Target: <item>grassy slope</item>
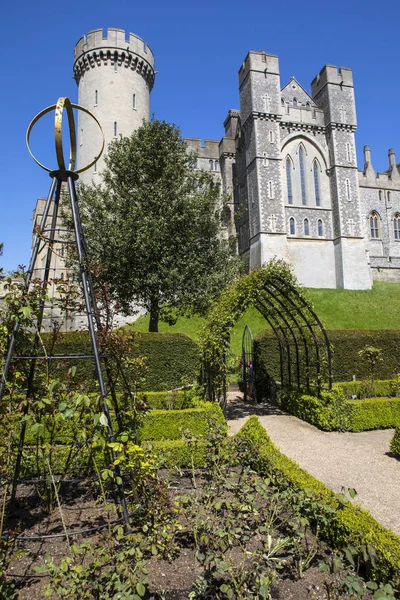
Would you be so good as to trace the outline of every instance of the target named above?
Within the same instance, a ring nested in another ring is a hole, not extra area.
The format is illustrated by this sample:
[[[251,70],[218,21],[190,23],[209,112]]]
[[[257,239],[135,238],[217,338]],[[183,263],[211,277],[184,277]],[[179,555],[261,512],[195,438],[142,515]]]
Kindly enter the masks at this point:
[[[400,284],[392,283],[375,282],[372,290],[307,289],[307,294],[324,326],[328,329],[400,329]],[[254,336],[260,331],[268,326],[262,316],[255,308],[251,307],[237,323],[234,329],[231,339],[231,351],[240,356],[241,340],[245,324],[249,324]],[[204,322],[199,316],[191,319],[180,318],[174,326],[169,326],[164,323],[160,323],[160,331],[181,332],[197,340],[198,332]],[[148,315],[138,319],[133,328],[138,331],[148,331]]]

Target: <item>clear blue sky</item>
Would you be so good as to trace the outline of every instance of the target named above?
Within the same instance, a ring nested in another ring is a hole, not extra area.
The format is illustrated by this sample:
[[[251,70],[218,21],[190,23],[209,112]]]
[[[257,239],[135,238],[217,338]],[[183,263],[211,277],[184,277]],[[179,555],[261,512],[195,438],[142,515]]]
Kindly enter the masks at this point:
[[[136,0],[87,0],[59,3],[42,0],[35,2],[23,0],[19,2],[8,2],[3,6],[0,45],[2,59],[0,129],[1,176],[0,209],[0,240],[6,245],[0,264],[10,269],[29,262],[31,237],[31,216],[37,197],[47,195],[51,178],[31,160],[25,147],[25,130],[32,117],[43,108],[54,103],[61,95],[77,102],[77,88],[72,76],[74,45],[82,35],[93,29],[115,27],[131,31],[144,39],[154,51],[158,74],[151,98],[151,108],[156,117],[178,124],[184,136],[218,140],[223,134],[223,122],[229,109],[238,107],[238,70],[248,51],[262,49],[279,55],[282,87],[293,74],[308,91],[312,80],[325,63],[353,68],[359,129],[356,134],[359,168],[362,164],[362,146],[369,143],[375,170],[387,170],[387,150],[393,146],[400,162],[400,82],[398,77],[400,4],[395,2],[384,4],[367,0],[335,0],[331,2],[288,0],[280,2],[239,2],[235,0],[205,0],[197,2],[150,0],[140,2]],[[51,160],[52,142],[43,128],[34,139],[34,150],[44,160]]]

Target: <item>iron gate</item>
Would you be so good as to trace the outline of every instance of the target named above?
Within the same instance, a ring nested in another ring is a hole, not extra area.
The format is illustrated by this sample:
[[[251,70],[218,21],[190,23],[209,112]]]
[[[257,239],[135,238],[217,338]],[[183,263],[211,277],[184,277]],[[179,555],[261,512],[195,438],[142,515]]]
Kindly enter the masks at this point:
[[[256,399],[255,365],[254,360],[254,339],[251,330],[248,325],[246,325],[242,337],[242,355],[241,359],[242,367],[243,392],[245,401],[250,400],[255,401]]]

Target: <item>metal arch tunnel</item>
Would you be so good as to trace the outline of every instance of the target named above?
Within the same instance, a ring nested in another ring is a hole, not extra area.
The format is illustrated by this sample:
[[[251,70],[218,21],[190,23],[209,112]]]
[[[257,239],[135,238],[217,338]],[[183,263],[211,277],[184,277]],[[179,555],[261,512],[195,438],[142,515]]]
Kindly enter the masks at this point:
[[[242,314],[250,303],[257,308],[271,328],[277,341],[280,363],[280,385],[319,395],[322,389],[332,389],[332,352],[328,337],[320,320],[309,302],[297,288],[295,281],[273,272],[268,274],[261,285],[255,289],[252,298],[244,304]],[[206,361],[203,366],[208,399],[219,401],[224,410],[226,405],[226,378],[221,373],[216,362],[212,363]],[[252,333],[246,328],[243,334],[242,345],[242,364],[244,377],[254,375],[245,370],[245,366],[249,361],[254,366],[254,356],[250,347],[252,343]],[[255,380],[253,376],[250,388],[255,389]],[[219,360],[227,360],[220,354]]]
[[[282,386],[296,387],[300,390],[303,389],[309,392],[313,389],[320,393],[323,386],[332,389],[332,352],[327,334],[319,318],[309,303],[299,294],[298,290],[279,277],[266,281],[254,301],[254,305],[268,322],[277,339],[280,358],[280,377]]]

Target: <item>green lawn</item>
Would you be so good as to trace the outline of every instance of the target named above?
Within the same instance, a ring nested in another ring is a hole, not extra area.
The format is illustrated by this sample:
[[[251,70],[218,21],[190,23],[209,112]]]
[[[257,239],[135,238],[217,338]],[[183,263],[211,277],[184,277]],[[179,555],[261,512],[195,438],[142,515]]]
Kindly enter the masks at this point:
[[[375,282],[372,290],[311,289],[307,289],[307,294],[324,326],[328,329],[400,329],[400,283],[391,283]],[[231,349],[234,354],[240,355],[241,342],[244,326],[248,323],[254,336],[260,331],[268,326],[262,316],[255,308],[251,307],[237,323],[234,329],[231,339]],[[178,332],[183,333],[196,340],[199,330],[204,322],[204,318],[194,317],[190,318],[180,318],[173,327],[161,322],[159,328],[160,332]],[[132,327],[137,331],[148,331],[148,316],[138,318]]]

